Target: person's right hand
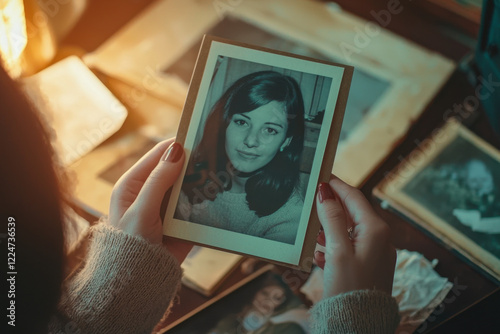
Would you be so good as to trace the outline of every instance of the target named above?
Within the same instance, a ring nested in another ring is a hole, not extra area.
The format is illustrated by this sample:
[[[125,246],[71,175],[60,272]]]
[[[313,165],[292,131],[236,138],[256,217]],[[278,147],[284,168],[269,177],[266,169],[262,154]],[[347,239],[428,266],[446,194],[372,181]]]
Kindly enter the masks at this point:
[[[317,198],[317,211],[323,229],[318,236],[318,243],[326,247],[325,253],[316,250],[315,257],[316,264],[324,269],[324,288],[323,297],[327,298],[343,293],[358,290],[375,289],[383,291],[391,295],[396,258],[396,251],[390,241],[390,230],[388,226],[374,211],[370,204],[361,192],[332,175],[329,183],[320,183]],[[351,240],[348,231],[352,226]]]
[[[126,172],[116,183],[111,196],[109,220],[111,225],[129,234],[141,237],[153,244],[162,244],[182,263],[193,246],[189,243],[163,236],[163,220],[160,216],[161,203],[167,190],[171,188],[179,176],[185,159],[183,147],[172,139],[159,143]]]

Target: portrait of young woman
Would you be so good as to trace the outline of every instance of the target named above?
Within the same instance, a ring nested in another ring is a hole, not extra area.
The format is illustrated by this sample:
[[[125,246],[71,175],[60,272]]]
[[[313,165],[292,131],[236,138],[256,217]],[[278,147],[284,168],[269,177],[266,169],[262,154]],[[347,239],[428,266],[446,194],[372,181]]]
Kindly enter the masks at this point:
[[[196,142],[190,157],[179,197],[175,218],[203,225],[294,245],[303,207],[305,188],[311,170],[303,156],[304,150],[314,148],[316,142],[305,142],[306,125],[324,110],[331,82],[322,77],[220,56],[204,109],[207,118],[201,120]]]

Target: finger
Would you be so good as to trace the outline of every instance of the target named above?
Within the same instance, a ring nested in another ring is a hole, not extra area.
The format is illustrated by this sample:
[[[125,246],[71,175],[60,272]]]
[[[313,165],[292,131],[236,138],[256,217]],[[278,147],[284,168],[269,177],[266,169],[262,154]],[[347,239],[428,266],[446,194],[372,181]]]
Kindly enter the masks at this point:
[[[162,201],[164,196],[167,191],[176,181],[182,169],[184,161],[184,151],[182,147],[179,143],[174,143],[163,153],[165,153],[157,164],[144,183],[134,203],[142,213],[152,213],[159,216]]]
[[[325,255],[323,252],[319,251],[315,251],[314,256],[314,260],[317,266],[321,268],[322,269],[324,269],[325,263]]]
[[[325,235],[324,231],[320,231],[317,237],[317,243],[321,245],[321,246],[325,246],[326,242]]]
[[[141,184],[145,182],[155,167],[157,166],[158,162],[167,149],[171,146],[175,139],[171,137],[171,139],[166,140],[159,143],[147,153],[139,160],[120,178],[119,182],[139,183]]]
[[[145,181],[157,164],[165,150],[173,143],[174,139],[170,139],[159,143],[138,161],[125,173],[124,173],[116,183],[111,197],[110,214],[110,222],[116,224],[126,211],[136,199],[137,195]]]
[[[390,235],[390,230],[385,222],[380,218],[366,198],[359,190],[350,186],[338,178],[332,175],[330,183],[343,202],[346,209],[351,219],[355,224],[354,232],[355,246],[357,252],[361,252],[369,255],[373,247],[377,247],[377,244],[381,243],[382,239],[380,235]]]
[[[329,184],[338,196],[343,205],[347,211],[352,221],[356,224],[362,223],[373,224],[371,223],[378,224],[379,220],[371,205],[361,191],[349,185],[332,174]]]
[[[337,250],[347,251],[352,250],[352,246],[348,238],[347,227],[347,216],[340,202],[336,197],[328,183],[320,183],[317,199],[317,209],[319,218],[324,230],[327,253],[332,254]]]

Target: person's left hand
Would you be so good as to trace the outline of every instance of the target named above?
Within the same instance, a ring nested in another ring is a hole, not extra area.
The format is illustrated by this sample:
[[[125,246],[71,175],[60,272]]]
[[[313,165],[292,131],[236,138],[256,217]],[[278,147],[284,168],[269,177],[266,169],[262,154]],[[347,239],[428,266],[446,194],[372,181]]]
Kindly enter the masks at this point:
[[[160,209],[163,198],[168,189],[172,187],[181,172],[185,157],[182,146],[171,139],[159,143],[143,157],[118,180],[114,187],[111,198],[109,220],[111,225],[132,235],[140,236],[154,244],[162,243],[163,234],[162,221],[160,217]],[[166,238],[165,246],[181,263],[193,246],[187,243]]]

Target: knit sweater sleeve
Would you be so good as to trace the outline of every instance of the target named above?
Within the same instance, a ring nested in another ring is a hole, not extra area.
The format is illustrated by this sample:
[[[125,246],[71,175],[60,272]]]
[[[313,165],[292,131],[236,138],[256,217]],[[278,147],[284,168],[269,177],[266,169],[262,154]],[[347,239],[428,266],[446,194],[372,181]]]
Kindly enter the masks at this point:
[[[139,237],[129,235],[106,224],[99,224],[92,228],[90,245],[85,262],[81,270],[64,284],[58,311],[49,324],[49,333],[88,333],[150,333],[170,305],[180,284],[181,270],[177,260],[161,245],[153,245]]]
[[[394,298],[384,292],[373,290],[361,290],[342,294],[330,298],[324,299],[317,303],[311,310],[312,334],[343,333],[349,333],[358,334],[362,333],[381,334],[394,333],[400,321],[398,306]]]

